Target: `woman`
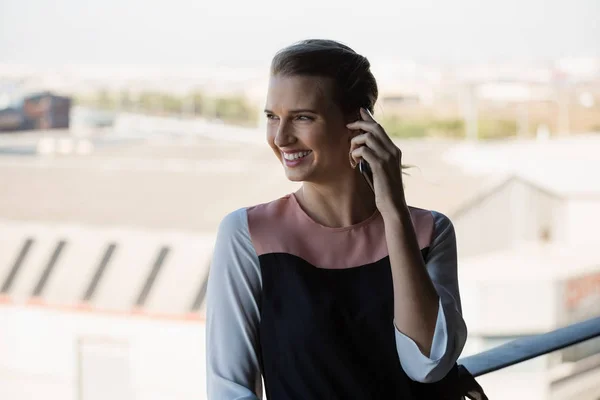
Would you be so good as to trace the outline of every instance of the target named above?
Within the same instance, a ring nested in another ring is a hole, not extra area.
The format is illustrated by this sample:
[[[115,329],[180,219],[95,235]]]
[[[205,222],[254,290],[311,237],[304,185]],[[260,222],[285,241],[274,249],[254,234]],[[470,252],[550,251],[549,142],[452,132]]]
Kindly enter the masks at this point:
[[[414,382],[434,382],[443,378],[454,365],[466,341],[466,327],[462,318],[457,279],[456,239],[451,221],[441,213],[406,206],[401,173],[401,152],[371,115],[379,91],[368,60],[343,44],[326,40],[306,40],[279,51],[273,60],[266,104],[267,140],[290,180],[303,182],[300,190],[272,202],[238,210],[225,217],[219,228],[209,279],[207,307],[207,379],[209,400],[252,399],[262,398],[262,379],[268,399],[410,399]],[[373,171],[373,190],[355,167],[361,159],[367,161]]]

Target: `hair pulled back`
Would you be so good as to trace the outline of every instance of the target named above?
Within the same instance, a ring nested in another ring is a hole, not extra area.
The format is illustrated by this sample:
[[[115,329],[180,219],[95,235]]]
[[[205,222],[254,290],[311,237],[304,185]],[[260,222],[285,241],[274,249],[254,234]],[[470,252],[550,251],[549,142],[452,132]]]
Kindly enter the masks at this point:
[[[271,62],[271,76],[309,76],[329,78],[333,79],[335,90],[335,100],[345,115],[353,115],[357,113],[360,107],[366,108],[373,113],[378,94],[378,89],[376,81],[370,69],[370,64],[367,58],[357,53],[349,47],[333,40],[317,39],[310,39],[295,43],[278,51]]]

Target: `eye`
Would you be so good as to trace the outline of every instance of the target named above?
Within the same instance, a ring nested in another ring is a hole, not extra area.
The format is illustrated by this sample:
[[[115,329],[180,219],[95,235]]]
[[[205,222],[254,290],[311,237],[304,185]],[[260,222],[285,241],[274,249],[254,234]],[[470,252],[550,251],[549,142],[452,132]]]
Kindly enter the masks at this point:
[[[298,120],[303,121],[313,121],[314,119],[313,117],[305,115],[299,115],[295,118]]]
[[[268,120],[273,120],[277,119],[277,115],[276,117],[275,115],[271,113],[268,113],[265,115]]]

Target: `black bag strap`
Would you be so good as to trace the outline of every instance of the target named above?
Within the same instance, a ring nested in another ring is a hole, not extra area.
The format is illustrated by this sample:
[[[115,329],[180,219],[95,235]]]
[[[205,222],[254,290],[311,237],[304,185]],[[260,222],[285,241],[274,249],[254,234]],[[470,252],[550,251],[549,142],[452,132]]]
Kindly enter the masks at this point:
[[[466,397],[471,400],[489,400],[483,389],[475,379],[471,373],[462,365],[458,365],[458,378],[460,390],[461,395]]]
[[[483,389],[478,383],[470,372],[462,365],[455,364],[448,374],[440,381],[429,383],[424,383],[411,381],[411,388],[415,399],[424,400],[462,400],[466,398],[473,400],[489,400]]]

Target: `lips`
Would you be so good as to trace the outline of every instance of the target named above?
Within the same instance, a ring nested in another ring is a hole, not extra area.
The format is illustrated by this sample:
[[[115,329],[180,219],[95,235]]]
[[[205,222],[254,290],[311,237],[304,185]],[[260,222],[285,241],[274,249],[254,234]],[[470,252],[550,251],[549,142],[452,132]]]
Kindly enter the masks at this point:
[[[311,158],[312,151],[308,150],[300,150],[298,151],[292,151],[282,152],[282,163],[288,168],[293,168],[298,167],[304,163]]]

